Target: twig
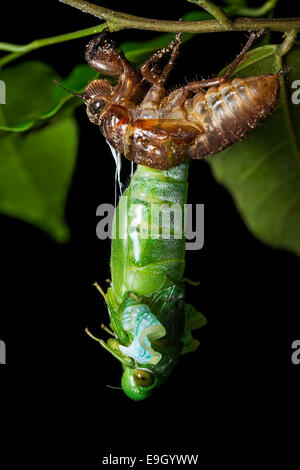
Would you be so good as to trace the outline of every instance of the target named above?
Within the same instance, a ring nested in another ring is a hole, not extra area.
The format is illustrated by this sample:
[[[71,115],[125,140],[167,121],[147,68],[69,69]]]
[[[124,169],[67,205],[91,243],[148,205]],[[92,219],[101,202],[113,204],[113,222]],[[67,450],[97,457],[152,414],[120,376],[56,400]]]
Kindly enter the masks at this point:
[[[128,28],[167,32],[206,33],[211,32],[220,32],[225,31],[224,27],[216,20],[192,21],[172,21],[152,19],[139,17],[111,10],[88,2],[84,0],[60,0],[61,2],[69,5],[81,10],[103,20],[105,20],[110,27],[114,31]],[[255,31],[263,29],[271,31],[281,31],[300,30],[300,18],[280,18],[276,19],[270,18],[260,18],[256,19],[244,18],[237,18],[232,21],[232,30],[237,31]]]
[[[225,30],[231,30],[232,28],[232,22],[231,20],[222,9],[222,8],[216,5],[210,0],[187,0],[188,2],[193,3],[201,7],[213,16],[220,24]]]
[[[7,64],[30,52],[40,48],[91,35],[99,33],[108,25],[112,29],[117,30],[125,28],[141,29],[166,32],[184,32],[195,33],[218,32],[226,30],[217,20],[189,21],[177,21],[155,20],[145,18],[141,18],[123,13],[118,12],[94,5],[83,0],[60,0],[60,1],[107,21],[97,26],[52,37],[44,38],[35,40],[25,45],[18,45],[4,42],[0,42],[0,50],[4,51],[11,52],[0,59],[0,68]],[[232,21],[230,30],[239,31],[262,30],[287,32],[300,30],[300,18],[275,19],[271,18],[252,19],[248,18],[239,18]],[[255,16],[262,13],[266,13],[279,0],[269,0],[262,6],[260,11],[252,8],[248,9],[249,16]],[[234,14],[240,15],[244,11],[241,6]]]

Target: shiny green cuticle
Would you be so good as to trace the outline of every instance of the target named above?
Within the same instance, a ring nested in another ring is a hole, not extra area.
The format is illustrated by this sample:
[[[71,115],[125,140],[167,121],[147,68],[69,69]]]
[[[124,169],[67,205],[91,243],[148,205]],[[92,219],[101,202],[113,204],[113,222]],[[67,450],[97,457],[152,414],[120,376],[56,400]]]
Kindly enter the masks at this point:
[[[140,401],[150,397],[155,389],[165,382],[176,365],[180,355],[197,349],[199,342],[192,337],[191,331],[205,325],[205,317],[193,307],[185,302],[185,286],[183,280],[185,261],[184,208],[187,197],[188,162],[164,172],[139,165],[131,179],[130,184],[120,199],[115,213],[111,253],[111,283],[105,296],[110,318],[110,327],[116,338],[100,344],[122,363],[123,369],[121,385],[124,392],[131,400]],[[163,203],[165,207],[174,209],[177,214],[177,225],[170,219],[159,216]],[[178,213],[181,221],[178,227]],[[156,235],[152,237],[153,229]]]

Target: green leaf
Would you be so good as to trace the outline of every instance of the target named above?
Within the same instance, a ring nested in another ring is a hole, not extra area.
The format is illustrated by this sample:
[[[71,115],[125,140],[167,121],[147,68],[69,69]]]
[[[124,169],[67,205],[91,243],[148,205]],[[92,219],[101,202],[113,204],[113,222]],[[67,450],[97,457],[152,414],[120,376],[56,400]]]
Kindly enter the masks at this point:
[[[73,69],[70,75],[65,81],[61,81],[53,69],[48,65],[38,61],[27,61],[15,66],[4,68],[0,74],[0,79],[5,82],[7,91],[6,104],[2,106],[2,112],[0,115],[0,131],[13,132],[21,132],[26,131],[44,120],[53,116],[62,108],[66,109],[66,104],[73,106],[73,107],[81,103],[80,99],[67,93],[52,81],[55,79],[62,82],[64,86],[72,91],[79,92],[84,89],[87,83],[98,75],[93,69],[86,65],[79,65]]]
[[[19,126],[24,122],[29,122],[35,120],[40,114],[48,109],[52,105],[54,96],[54,87],[50,77],[57,78],[57,74],[47,65],[41,62],[28,61],[12,67],[8,67],[1,71],[1,79],[5,82],[7,93],[6,104],[3,109],[5,113],[5,117],[0,118],[0,124],[9,127]]]
[[[23,134],[12,133],[0,139],[0,210],[7,215],[17,217],[42,229],[57,241],[62,242],[68,240],[69,232],[64,220],[64,207],[77,152],[77,127],[75,119],[71,117],[66,118],[50,123],[45,127]]]
[[[284,248],[300,255],[300,106],[292,103],[291,95],[294,91],[291,84],[300,77],[300,47],[299,42],[290,53],[284,57],[284,62],[276,53],[276,45],[264,46],[248,53],[248,58],[233,75],[241,77],[266,73],[273,73],[287,66],[293,67],[285,81],[282,80],[281,96],[280,101],[270,117],[258,128],[241,141],[211,159],[210,163],[217,180],[229,190],[246,224],[256,237],[276,248]]]
[[[76,122],[71,109],[82,101],[65,92],[51,80],[58,77],[51,67],[41,62],[28,61],[13,67],[7,67],[1,73],[1,79],[5,81],[7,93],[6,105],[0,105],[0,128],[2,132],[0,140],[0,210],[4,213],[30,223],[44,230],[57,241],[64,242],[69,238],[69,231],[64,221],[64,206],[76,158],[78,139]],[[66,87],[80,92],[91,79],[95,78],[96,72],[86,65],[78,65],[64,82]],[[57,114],[55,119],[46,121]]]

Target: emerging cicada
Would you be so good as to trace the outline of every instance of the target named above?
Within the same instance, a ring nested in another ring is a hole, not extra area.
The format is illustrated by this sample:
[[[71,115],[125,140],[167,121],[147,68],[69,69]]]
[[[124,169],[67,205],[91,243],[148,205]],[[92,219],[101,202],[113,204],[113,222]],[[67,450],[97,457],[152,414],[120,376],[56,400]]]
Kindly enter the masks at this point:
[[[166,95],[165,84],[178,53],[181,42],[181,34],[177,34],[168,47],[157,52],[138,71],[126,59],[122,52],[118,54],[106,30],[87,44],[86,59],[90,66],[104,75],[119,77],[117,85],[113,87],[108,80],[98,79],[91,82],[82,96],[86,105],[89,119],[100,128],[104,136],[117,153],[123,153],[127,159],[139,164],[157,169],[164,170],[174,167],[186,160],[203,158],[221,151],[244,137],[244,135],[260,124],[272,111],[279,99],[280,87],[279,77],[283,72],[230,80],[230,76],[242,61],[256,38],[263,32],[251,34],[247,43],[223,76],[205,80],[192,82]],[[159,74],[158,64],[168,57],[168,61]]]
[[[118,54],[106,32],[91,41],[87,46],[86,57],[89,64],[102,74],[119,77],[117,85],[113,87],[108,80],[98,79],[90,83],[82,96],[86,105],[89,119],[101,128],[103,135],[117,154],[124,153],[125,157],[139,165],[117,207],[113,230],[118,235],[112,239],[111,262],[111,283],[106,293],[97,285],[105,299],[109,313],[111,331],[104,327],[113,337],[106,341],[98,340],[122,365],[123,369],[121,384],[125,394],[135,401],[145,399],[170,376],[181,354],[195,351],[199,343],[192,335],[193,330],[200,328],[206,323],[205,317],[185,301],[184,269],[185,265],[185,240],[182,235],[184,224],[184,207],[187,196],[188,160],[202,158],[221,151],[241,138],[260,123],[273,109],[279,98],[281,72],[240,79],[230,80],[230,76],[240,63],[258,35],[252,33],[246,45],[222,77],[190,83],[166,95],[165,84],[179,50],[181,35],[177,35],[168,47],[156,53],[137,71],[126,59],[122,53]],[[165,230],[169,228],[168,218],[160,217],[160,206],[173,210],[173,221],[179,214],[179,222],[171,227],[169,238],[164,236]],[[148,223],[156,229],[157,236],[149,238]],[[159,62],[168,57],[167,63],[159,74],[158,69]]]

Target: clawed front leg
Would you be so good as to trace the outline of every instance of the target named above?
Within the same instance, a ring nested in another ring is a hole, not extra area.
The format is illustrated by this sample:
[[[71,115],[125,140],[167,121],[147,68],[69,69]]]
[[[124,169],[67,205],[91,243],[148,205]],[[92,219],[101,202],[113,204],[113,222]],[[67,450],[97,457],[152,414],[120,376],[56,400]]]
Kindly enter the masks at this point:
[[[182,34],[178,33],[173,41],[169,45],[169,46],[155,53],[141,68],[141,73],[144,79],[153,85],[146,95],[141,105],[141,109],[146,110],[152,110],[157,108],[160,104],[165,95],[165,90],[164,85],[174,65],[181,44]],[[168,54],[170,54],[169,60],[159,75],[155,71],[155,64]],[[142,113],[140,117],[144,117]]]
[[[108,33],[107,29],[104,29],[101,34],[95,37],[88,43],[86,47],[85,56],[86,60],[91,67],[95,70],[105,75],[114,76],[118,76],[122,73],[123,69],[123,61],[120,55],[116,51],[115,46],[113,41],[110,37]]]
[[[153,54],[143,65],[141,68],[141,72],[144,78],[149,82],[153,84],[164,84],[168,77],[174,65],[175,60],[178,55],[179,50],[182,40],[182,33],[177,33],[175,39],[170,43],[168,47],[162,49]],[[167,54],[171,54],[168,62],[165,66],[161,74],[159,75],[154,72],[153,66],[159,61],[164,58]]]
[[[125,57],[122,51],[118,54],[114,42],[111,38],[106,28],[102,33],[91,40],[86,47],[85,57],[89,65],[95,70],[105,75],[119,77],[119,81],[114,91],[116,101],[120,101],[130,99],[136,92],[138,85],[141,81],[141,77],[140,72],[135,69]]]

